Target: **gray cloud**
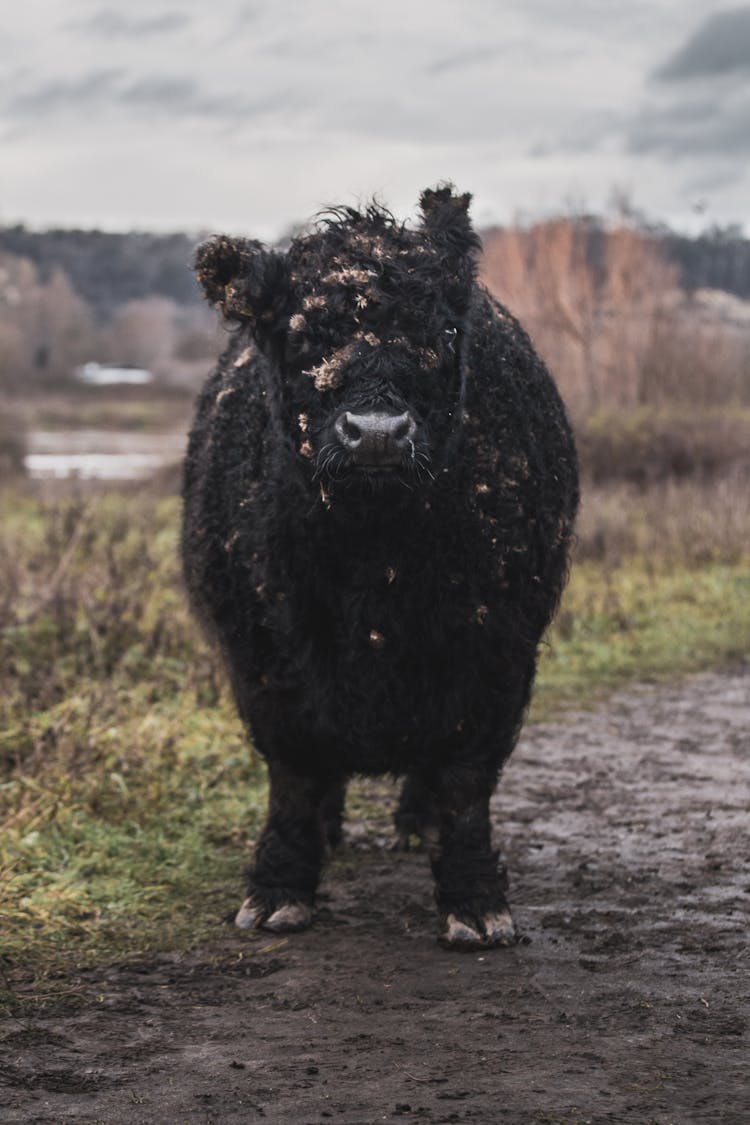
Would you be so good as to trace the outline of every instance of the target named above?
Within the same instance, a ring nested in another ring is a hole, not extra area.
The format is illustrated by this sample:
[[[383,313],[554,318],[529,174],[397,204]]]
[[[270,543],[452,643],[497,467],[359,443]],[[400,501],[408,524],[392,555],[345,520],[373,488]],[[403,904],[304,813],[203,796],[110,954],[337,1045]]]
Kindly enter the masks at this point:
[[[273,109],[279,108],[277,99],[260,99],[253,101],[243,97],[214,97],[204,94],[192,79],[155,77],[139,81],[117,92],[116,100],[123,105],[151,113],[168,113],[172,118],[201,117],[227,123],[255,118]]]
[[[744,168],[735,163],[719,163],[688,179],[684,185],[684,191],[690,195],[702,195],[706,193],[714,193],[741,183],[745,178],[745,172]]]
[[[58,79],[20,93],[8,102],[9,116],[28,120],[63,114],[70,110],[83,111],[128,109],[130,113],[149,114],[170,114],[173,118],[202,117],[230,120],[258,115],[270,107],[262,101],[252,102],[243,97],[237,98],[207,96],[191,78],[168,78],[158,75],[128,82],[125,70],[113,68],[93,72],[77,79]]]
[[[108,68],[94,71],[74,79],[57,79],[34,85],[33,76],[26,73],[27,87],[8,100],[6,118],[25,123],[60,117],[72,112],[77,117],[104,113],[157,117],[168,115],[174,121],[201,118],[219,125],[229,126],[299,110],[305,103],[302,96],[289,87],[274,91],[265,96],[253,98],[244,93],[215,95],[208,93],[192,78],[183,76],[147,75],[136,80],[122,68]]]
[[[629,119],[622,112],[612,109],[591,109],[581,112],[576,120],[556,135],[552,134],[533,137],[524,152],[530,159],[539,160],[557,157],[561,155],[578,156],[601,152],[610,141],[620,141],[628,129]]]
[[[426,69],[426,73],[434,75],[441,74],[451,70],[457,70],[472,66],[493,59],[505,49],[499,46],[489,47],[481,47],[477,46],[443,56],[430,64]]]
[[[636,154],[657,154],[680,158],[724,157],[735,162],[750,157],[750,89],[738,93],[722,105],[717,103],[711,93],[707,92],[699,98],[692,98],[689,102],[666,106],[653,106],[641,113],[631,127],[628,145],[629,151]]]
[[[116,93],[116,100],[123,103],[150,109],[159,108],[179,111],[201,104],[202,100],[197,85],[193,80],[185,78],[168,78],[159,76],[138,81]]]
[[[190,23],[189,17],[181,12],[169,11],[146,17],[133,17],[123,16],[117,9],[102,9],[87,20],[69,24],[68,29],[79,30],[103,37],[135,38],[147,35],[159,35],[183,29]]]
[[[74,80],[54,80],[11,98],[8,105],[11,115],[19,116],[23,118],[40,116],[52,110],[75,108],[100,104],[103,99],[111,95],[123,71],[118,68],[111,68],[96,71]]]
[[[654,77],[665,82],[682,81],[712,77],[750,70],[750,7],[745,6],[714,14],[704,21],[686,43],[671,57],[654,72]]]
[[[660,84],[652,87],[650,100],[633,119],[627,131],[627,151],[636,155],[648,155],[701,163],[719,163],[726,183],[742,177],[744,165],[750,153],[750,84],[746,81],[750,68],[750,7],[744,6],[714,14],[705,20],[679,50],[672,54],[652,75]]]
[[[242,25],[256,22],[262,14],[263,10],[261,5],[257,3],[245,3],[238,12],[236,17],[238,25]]]

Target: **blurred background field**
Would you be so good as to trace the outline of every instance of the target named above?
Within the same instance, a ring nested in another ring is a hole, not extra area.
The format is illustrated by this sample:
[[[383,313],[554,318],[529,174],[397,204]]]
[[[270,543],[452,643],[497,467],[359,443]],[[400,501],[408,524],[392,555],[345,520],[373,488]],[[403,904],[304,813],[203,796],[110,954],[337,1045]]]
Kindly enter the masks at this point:
[[[186,612],[177,559],[179,460],[196,390],[222,343],[213,315],[199,303],[188,270],[191,240],[119,236],[27,236],[16,228],[0,233],[0,790],[1,963],[11,1001],[14,973],[55,972],[71,962],[199,942],[238,896],[240,871],[262,814],[264,777],[235,715],[221,669]],[[587,705],[620,683],[747,661],[750,633],[750,246],[738,231],[717,230],[693,240],[643,226],[625,214],[612,221],[570,215],[538,224],[485,230],[481,275],[490,289],[520,317],[557,378],[577,431],[583,478],[583,501],[571,581],[544,648],[531,720]],[[82,381],[80,368],[90,361],[149,372],[148,383],[93,386]]]

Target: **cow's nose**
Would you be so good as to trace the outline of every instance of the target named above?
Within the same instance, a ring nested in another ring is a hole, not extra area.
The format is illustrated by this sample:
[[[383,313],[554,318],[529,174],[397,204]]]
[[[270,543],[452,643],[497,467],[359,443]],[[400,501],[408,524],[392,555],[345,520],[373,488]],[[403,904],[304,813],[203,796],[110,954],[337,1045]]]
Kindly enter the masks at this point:
[[[413,450],[413,439],[416,432],[416,422],[408,411],[398,416],[380,412],[353,414],[347,411],[337,417],[334,427],[338,440],[350,455],[354,463],[360,466],[391,467],[400,464],[406,454]]]

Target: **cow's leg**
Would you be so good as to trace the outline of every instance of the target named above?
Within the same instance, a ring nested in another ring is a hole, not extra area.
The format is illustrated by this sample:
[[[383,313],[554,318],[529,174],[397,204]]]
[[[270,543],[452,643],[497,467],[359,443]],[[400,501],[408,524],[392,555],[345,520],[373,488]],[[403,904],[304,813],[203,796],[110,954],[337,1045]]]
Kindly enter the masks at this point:
[[[413,838],[417,838],[423,846],[428,847],[435,844],[437,839],[437,809],[433,795],[420,776],[415,773],[408,775],[404,781],[394,817],[397,836],[395,850],[409,851],[411,847]]]
[[[507,879],[491,843],[489,803],[495,780],[494,775],[479,774],[460,778],[452,771],[443,771],[436,796],[439,813],[439,843],[429,851],[436,884],[435,892],[439,918],[438,940],[448,948],[471,949],[514,944],[515,929],[506,897]]]
[[[346,782],[334,782],[325,792],[319,807],[319,814],[321,819],[324,842],[327,848],[332,851],[341,843],[343,814],[346,791]]]
[[[430,852],[439,916],[439,942],[449,948],[470,949],[513,944],[516,940],[515,928],[506,897],[507,875],[491,842],[489,804],[501,768],[510,755],[516,742],[530,694],[534,671],[534,660],[517,653],[510,665],[523,670],[507,680],[502,698],[495,703],[494,714],[486,713],[482,726],[461,746],[453,745],[440,748],[434,759],[441,764],[428,782],[432,785],[438,810],[439,842]]]
[[[270,764],[269,768],[270,790],[268,818],[256,848],[254,862],[248,871],[248,894],[234,921],[241,928],[263,928],[279,932],[302,930],[310,924],[324,850],[324,834],[321,805],[329,788],[326,783],[293,772],[278,764]]]

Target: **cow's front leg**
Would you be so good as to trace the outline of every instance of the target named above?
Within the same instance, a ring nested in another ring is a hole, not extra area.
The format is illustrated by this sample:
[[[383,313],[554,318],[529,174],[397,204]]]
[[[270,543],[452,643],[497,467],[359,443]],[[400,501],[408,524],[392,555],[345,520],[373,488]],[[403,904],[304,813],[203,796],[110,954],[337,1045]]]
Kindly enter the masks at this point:
[[[494,778],[459,778],[443,776],[436,796],[439,815],[439,843],[429,851],[436,884],[435,892],[439,917],[438,942],[449,948],[463,950],[513,944],[516,938],[514,925],[505,894],[507,883],[505,872],[499,865],[497,852],[492,849],[489,810],[489,801],[494,785]]]
[[[321,806],[327,787],[325,783],[290,771],[276,763],[269,766],[270,789],[268,818],[256,848],[253,866],[248,869],[248,894],[234,920],[240,928],[263,928],[277,932],[288,932],[302,930],[309,926],[324,852],[324,835]]]

